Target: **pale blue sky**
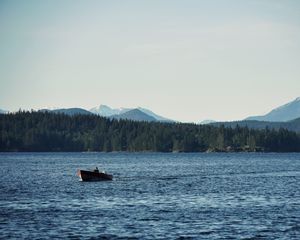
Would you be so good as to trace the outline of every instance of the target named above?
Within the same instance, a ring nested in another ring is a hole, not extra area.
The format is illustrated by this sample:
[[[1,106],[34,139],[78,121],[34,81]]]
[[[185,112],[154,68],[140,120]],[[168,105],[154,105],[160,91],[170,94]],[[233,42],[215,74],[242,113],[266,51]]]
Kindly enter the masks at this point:
[[[300,1],[236,0],[186,0],[178,1],[174,0],[98,1],[10,1],[0,1],[0,108],[10,110],[52,107],[82,107],[87,109],[102,104],[106,104],[112,107],[146,107],[163,116],[178,120],[199,122],[204,119],[226,120],[241,119],[251,115],[263,114],[275,107],[290,101],[300,96]]]

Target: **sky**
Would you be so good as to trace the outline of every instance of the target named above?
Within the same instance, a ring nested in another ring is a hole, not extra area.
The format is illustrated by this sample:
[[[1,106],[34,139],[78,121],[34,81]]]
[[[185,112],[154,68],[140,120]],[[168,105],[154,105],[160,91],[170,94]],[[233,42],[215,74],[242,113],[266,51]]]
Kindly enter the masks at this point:
[[[243,119],[249,116],[263,114],[300,96],[300,1],[296,0],[205,0],[107,0],[87,1],[57,0],[29,1],[0,0],[0,108],[6,110],[81,107],[87,109],[104,104],[114,108],[125,107],[144,107],[171,119],[186,122],[199,122],[205,119],[224,121]]]

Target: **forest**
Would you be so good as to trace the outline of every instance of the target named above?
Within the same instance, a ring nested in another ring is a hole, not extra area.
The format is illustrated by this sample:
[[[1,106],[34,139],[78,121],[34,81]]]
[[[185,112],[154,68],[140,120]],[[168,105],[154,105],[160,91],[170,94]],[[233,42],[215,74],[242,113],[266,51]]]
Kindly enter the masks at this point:
[[[108,152],[117,151],[140,152],[144,151],[157,152],[235,152],[244,151],[255,152],[259,151],[264,152],[300,152],[300,135],[298,133],[281,128],[276,130],[267,128],[259,130],[256,130],[238,126],[233,127],[202,125],[182,123],[138,122],[127,120],[114,120],[94,115],[78,115],[70,116],[65,114],[57,113],[29,111],[18,111],[20,112],[5,114],[0,114],[0,152],[11,151],[53,152],[66,151],[91,151]]]

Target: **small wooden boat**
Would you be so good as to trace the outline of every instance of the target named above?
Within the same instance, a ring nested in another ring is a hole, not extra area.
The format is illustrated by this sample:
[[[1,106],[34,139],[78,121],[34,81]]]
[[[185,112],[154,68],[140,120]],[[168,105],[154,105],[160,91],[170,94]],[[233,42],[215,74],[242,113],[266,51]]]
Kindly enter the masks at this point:
[[[112,180],[113,178],[113,176],[104,172],[100,172],[96,170],[92,171],[82,170],[78,170],[77,173],[78,176],[80,177],[81,181],[101,181]]]

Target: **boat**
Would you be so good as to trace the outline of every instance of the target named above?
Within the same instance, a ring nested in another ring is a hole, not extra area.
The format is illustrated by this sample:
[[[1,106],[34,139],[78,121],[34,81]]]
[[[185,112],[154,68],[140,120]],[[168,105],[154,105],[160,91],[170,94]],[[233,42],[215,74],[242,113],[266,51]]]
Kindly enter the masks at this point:
[[[93,171],[83,170],[78,169],[77,174],[80,177],[81,181],[103,181],[112,180],[113,178],[113,176],[103,171],[101,172],[97,169]]]

